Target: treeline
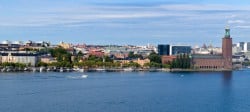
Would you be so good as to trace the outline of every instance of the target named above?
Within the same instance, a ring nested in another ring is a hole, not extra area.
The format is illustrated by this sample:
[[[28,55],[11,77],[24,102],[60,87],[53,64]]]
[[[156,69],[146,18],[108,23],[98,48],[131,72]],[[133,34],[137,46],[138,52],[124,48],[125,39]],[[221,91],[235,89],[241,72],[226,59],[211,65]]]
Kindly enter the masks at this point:
[[[173,60],[171,64],[169,65],[171,65],[170,68],[174,68],[187,69],[191,68],[191,60],[189,56],[190,55],[184,54],[179,54],[181,55],[177,55],[177,58]]]
[[[0,67],[9,67],[20,68],[24,68],[28,66],[26,64],[18,63],[4,62],[5,63],[0,63]]]

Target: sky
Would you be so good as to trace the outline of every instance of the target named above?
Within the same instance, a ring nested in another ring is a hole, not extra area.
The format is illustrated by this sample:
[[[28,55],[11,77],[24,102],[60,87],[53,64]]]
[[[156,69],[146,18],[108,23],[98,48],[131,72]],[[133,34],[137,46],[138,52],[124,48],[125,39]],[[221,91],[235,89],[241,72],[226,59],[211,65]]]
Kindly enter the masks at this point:
[[[180,44],[193,45],[212,44],[216,46],[221,46],[221,39],[224,35],[224,30],[225,26],[229,25],[231,29],[231,34],[234,43],[242,41],[250,41],[249,35],[250,33],[250,0],[240,0],[240,2],[236,0],[0,0],[0,41],[8,40],[13,41],[25,41],[29,40],[40,41],[49,41],[52,43],[58,43],[62,41],[77,44],[87,43],[88,44],[117,44],[122,45],[126,44],[143,45],[150,43],[155,45],[160,44]]]

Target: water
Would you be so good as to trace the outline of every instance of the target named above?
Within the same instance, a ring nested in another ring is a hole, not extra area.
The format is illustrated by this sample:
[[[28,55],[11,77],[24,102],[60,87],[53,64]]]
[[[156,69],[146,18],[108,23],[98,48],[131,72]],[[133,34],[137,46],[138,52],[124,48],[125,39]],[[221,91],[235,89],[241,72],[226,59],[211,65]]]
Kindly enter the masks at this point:
[[[81,77],[82,73],[0,73],[0,112],[248,112],[250,109],[250,71],[242,70],[243,71],[225,72],[211,72],[181,73],[148,72],[105,73],[83,73],[88,75],[88,78]]]

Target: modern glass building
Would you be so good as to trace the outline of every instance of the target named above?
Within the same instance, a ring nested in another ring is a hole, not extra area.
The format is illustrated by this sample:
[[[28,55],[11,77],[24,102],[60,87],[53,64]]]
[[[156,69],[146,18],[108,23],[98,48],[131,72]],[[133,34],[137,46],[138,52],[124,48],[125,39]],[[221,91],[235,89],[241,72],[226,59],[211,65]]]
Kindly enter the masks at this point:
[[[190,54],[192,49],[191,50],[191,46],[178,46],[172,45],[174,46],[170,46],[170,55],[184,54]]]
[[[158,45],[158,54],[161,55],[170,55],[170,51],[169,53],[170,49],[170,45],[166,45],[160,44],[162,45]]]
[[[167,45],[169,44],[164,45],[160,44],[162,45],[158,45],[158,51],[159,55],[172,55],[185,54],[183,53],[187,54],[190,54],[192,49],[191,50],[191,46],[177,45]]]

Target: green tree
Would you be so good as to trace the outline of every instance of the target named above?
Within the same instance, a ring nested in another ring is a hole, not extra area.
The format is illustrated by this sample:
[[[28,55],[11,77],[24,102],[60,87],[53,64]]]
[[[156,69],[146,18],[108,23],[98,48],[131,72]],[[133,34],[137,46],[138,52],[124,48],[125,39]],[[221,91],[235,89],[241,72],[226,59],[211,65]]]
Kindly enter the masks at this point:
[[[152,62],[161,64],[161,56],[157,54],[154,52],[152,53],[148,56],[148,57],[151,63]]]

